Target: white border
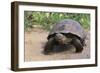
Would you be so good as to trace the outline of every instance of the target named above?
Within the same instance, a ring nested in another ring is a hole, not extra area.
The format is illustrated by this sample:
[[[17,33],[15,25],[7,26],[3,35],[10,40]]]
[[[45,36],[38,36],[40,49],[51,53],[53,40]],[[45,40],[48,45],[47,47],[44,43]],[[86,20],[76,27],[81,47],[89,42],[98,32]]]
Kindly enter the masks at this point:
[[[69,8],[65,7],[67,8],[59,7],[50,7],[44,6],[46,7],[42,6],[28,6],[20,5],[19,8],[19,57],[18,55],[19,59],[19,68],[29,68],[33,67],[31,68],[40,67],[56,66],[71,65],[75,65],[90,64],[94,64],[95,62],[95,44],[94,46],[95,42],[95,11],[91,9],[87,9],[75,8]],[[60,12],[75,13],[89,13],[91,16],[91,25],[90,29],[92,29],[91,32],[92,33],[91,36],[91,45],[90,43],[91,48],[90,52],[91,52],[90,54],[91,58],[89,59],[84,59],[70,60],[65,60],[51,61],[46,61],[40,62],[42,61],[35,62],[37,61],[33,62],[24,62],[24,12],[25,10],[30,11],[40,11],[55,12]]]

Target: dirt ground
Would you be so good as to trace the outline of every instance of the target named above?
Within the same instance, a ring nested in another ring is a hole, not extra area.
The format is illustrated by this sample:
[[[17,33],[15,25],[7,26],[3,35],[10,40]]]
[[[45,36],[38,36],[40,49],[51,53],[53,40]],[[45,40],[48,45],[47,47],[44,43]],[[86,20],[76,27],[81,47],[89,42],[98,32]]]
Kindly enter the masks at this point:
[[[85,43],[86,41],[86,46],[85,46],[83,51],[81,52],[83,53],[77,53],[73,52],[75,51],[75,49],[71,49],[63,52],[51,54],[52,55],[45,55],[43,54],[44,46],[47,41],[47,39],[46,39],[48,35],[48,32],[45,31],[41,29],[33,28],[35,29],[31,29],[30,31],[25,32],[25,42],[24,40],[25,44],[25,58],[24,56],[25,61],[38,61],[53,60],[63,60],[67,59],[65,60],[70,59],[81,59],[90,58],[90,38],[89,40],[90,36],[89,32],[87,32],[87,37]]]

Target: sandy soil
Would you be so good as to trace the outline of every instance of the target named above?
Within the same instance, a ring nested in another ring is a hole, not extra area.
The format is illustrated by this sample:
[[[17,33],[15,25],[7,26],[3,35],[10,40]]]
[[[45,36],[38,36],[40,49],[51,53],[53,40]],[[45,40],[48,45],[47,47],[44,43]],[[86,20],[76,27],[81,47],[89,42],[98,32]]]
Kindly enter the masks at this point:
[[[90,42],[89,38],[90,36],[89,32],[87,32],[86,45],[84,48],[85,49],[81,52],[83,53],[77,53],[73,52],[76,50],[74,49],[70,49],[66,51],[58,53],[56,53],[49,55],[44,55],[43,53],[43,49],[45,48],[43,48],[46,42],[47,42],[47,38],[46,40],[48,34],[49,33],[41,29],[32,29],[32,30],[25,32],[25,61],[38,61],[53,60],[63,60],[67,59],[65,60],[70,59],[79,59],[90,58]]]

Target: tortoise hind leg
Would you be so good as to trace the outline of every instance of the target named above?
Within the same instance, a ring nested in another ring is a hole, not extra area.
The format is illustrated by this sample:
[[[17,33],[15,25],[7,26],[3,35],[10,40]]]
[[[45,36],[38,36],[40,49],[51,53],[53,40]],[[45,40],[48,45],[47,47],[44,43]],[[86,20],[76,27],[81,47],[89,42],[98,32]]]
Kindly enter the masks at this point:
[[[72,41],[72,43],[75,47],[76,49],[76,53],[84,51],[83,50],[83,46],[80,40],[76,38],[75,37]]]

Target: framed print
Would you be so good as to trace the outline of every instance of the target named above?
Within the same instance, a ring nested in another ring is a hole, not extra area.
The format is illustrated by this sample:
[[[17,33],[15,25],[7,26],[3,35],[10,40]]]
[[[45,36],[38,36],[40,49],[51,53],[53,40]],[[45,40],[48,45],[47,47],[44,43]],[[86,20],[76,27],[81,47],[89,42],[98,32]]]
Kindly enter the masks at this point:
[[[11,5],[11,69],[14,71],[18,71],[35,70],[54,69],[67,68],[86,67],[98,66],[97,65],[97,7],[95,6],[76,5],[62,4],[54,4],[44,3],[24,2],[12,2]]]

